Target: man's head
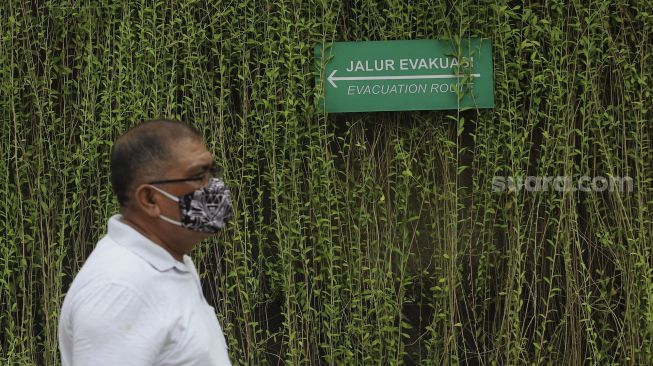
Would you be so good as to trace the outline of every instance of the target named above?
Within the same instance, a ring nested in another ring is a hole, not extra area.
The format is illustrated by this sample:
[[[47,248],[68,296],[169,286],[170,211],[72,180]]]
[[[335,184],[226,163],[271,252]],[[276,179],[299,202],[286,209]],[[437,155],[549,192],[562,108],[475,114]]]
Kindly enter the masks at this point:
[[[177,197],[193,194],[197,190],[220,190],[210,183],[212,169],[215,168],[213,156],[205,147],[201,134],[189,125],[178,121],[166,120],[151,120],[136,126],[118,138],[113,147],[111,154],[111,177],[113,188],[121,207],[121,212],[125,220],[155,242],[161,245],[179,259],[208,234],[187,229],[171,223],[181,221],[180,203],[176,202]],[[215,198],[209,198],[213,200],[207,207],[214,203]],[[223,196],[214,196],[221,200]]]
[[[139,184],[160,179],[165,172],[176,164],[176,145],[188,143],[203,143],[202,135],[192,126],[178,121],[168,120],[149,120],[132,128],[118,138],[111,151],[111,179],[113,190],[121,207],[126,207],[132,200],[133,191]]]

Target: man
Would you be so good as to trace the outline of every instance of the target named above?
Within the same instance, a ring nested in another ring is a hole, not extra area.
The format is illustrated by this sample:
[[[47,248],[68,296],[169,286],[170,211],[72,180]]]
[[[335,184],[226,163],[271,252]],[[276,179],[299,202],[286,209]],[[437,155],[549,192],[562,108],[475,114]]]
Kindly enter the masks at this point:
[[[75,278],[63,303],[59,324],[59,342],[63,366],[111,366],[180,365],[189,366],[230,365],[225,339],[214,311],[204,298],[196,269],[188,254],[197,243],[222,229],[232,215],[229,192],[220,178],[215,176],[216,167],[212,155],[205,147],[201,135],[189,125],[177,121],[155,120],[139,124],[117,139],[111,151],[111,182],[120,205],[120,213],[110,218],[106,235],[101,239]]]

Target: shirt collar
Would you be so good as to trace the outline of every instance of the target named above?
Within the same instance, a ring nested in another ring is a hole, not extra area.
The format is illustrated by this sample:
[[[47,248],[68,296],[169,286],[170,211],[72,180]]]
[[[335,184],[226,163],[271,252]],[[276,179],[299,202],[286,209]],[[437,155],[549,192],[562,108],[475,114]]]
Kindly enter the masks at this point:
[[[122,221],[122,215],[117,214],[109,218],[107,234],[111,239],[146,261],[153,267],[161,272],[166,271],[172,268],[175,268],[183,272],[190,272],[188,265],[190,262],[190,257],[183,255],[184,263],[177,260],[168,252],[163,248],[149,239],[133,228]]]

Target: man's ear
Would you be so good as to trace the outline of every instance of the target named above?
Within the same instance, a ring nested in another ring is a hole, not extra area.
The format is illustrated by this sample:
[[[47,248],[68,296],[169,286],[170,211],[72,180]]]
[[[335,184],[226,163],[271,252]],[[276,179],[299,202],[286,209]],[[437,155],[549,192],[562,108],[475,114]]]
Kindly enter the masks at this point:
[[[134,191],[135,203],[139,210],[143,212],[148,216],[156,218],[160,216],[160,210],[157,201],[158,198],[156,194],[156,190],[153,189],[152,186],[145,184],[140,184]]]

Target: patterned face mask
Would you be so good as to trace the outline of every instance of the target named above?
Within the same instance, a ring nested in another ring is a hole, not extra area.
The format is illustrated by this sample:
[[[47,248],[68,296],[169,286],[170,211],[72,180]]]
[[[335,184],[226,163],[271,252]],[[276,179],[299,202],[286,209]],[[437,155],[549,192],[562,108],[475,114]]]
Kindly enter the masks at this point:
[[[170,199],[179,203],[181,218],[181,222],[174,220],[160,214],[161,219],[170,223],[192,230],[205,233],[216,233],[225,227],[226,223],[232,218],[232,208],[229,191],[222,180],[218,178],[211,178],[208,185],[186,195],[177,197],[155,186],[153,187]]]

